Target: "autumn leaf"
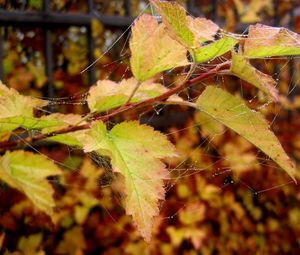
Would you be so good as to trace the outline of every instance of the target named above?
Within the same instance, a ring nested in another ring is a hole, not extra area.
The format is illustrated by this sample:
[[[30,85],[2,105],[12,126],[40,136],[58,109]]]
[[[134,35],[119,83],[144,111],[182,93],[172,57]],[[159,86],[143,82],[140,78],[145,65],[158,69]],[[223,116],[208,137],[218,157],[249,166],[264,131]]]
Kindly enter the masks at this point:
[[[167,27],[172,33],[172,37],[180,42],[187,47],[195,47],[197,44],[195,36],[189,27],[189,21],[187,17],[185,9],[178,4],[174,2],[162,2],[159,0],[150,0],[151,4],[155,7],[163,19],[164,25],[165,23]]]
[[[238,41],[234,38],[225,36],[219,40],[205,46],[195,49],[194,53],[195,61],[198,63],[205,62],[216,58],[217,57],[221,56],[227,52],[231,50]]]
[[[83,231],[83,227],[75,226],[70,229],[67,230],[69,231],[65,231],[55,251],[56,254],[73,254],[75,255],[80,254],[78,255],[83,254],[83,250],[87,248],[87,242],[84,235]]]
[[[178,217],[181,223],[185,225],[189,225],[192,226],[199,222],[203,221],[205,219],[205,215],[206,207],[204,203],[198,202],[194,202],[188,205],[178,213]]]
[[[231,70],[230,68],[231,73],[243,80],[253,85],[264,92],[277,102],[279,98],[278,92],[276,88],[276,81],[270,76],[258,70],[250,64],[248,60],[244,58],[242,54],[236,53],[232,51],[232,59]]]
[[[27,96],[20,95],[17,91],[12,88],[10,89],[0,82],[0,118],[10,117],[15,116],[29,116],[29,117],[33,116],[33,109],[36,108],[40,108],[48,104],[47,103],[47,102],[43,100],[38,99]]]
[[[260,13],[263,11],[267,11],[268,15],[272,16],[274,15],[273,10],[273,2],[270,0],[263,0],[265,1],[257,0],[251,0],[249,4],[242,3],[242,1],[240,0],[233,0],[235,6],[242,23],[253,23],[261,21],[261,17]]]
[[[132,103],[138,102],[154,97],[158,96],[169,90],[159,83],[155,83],[151,80],[146,81],[140,84],[134,77],[129,79],[124,79],[119,83],[114,82],[109,80],[102,80],[97,82],[97,85],[91,88],[87,100],[88,105],[91,112],[101,112],[109,110],[120,106],[127,102],[129,97],[137,86],[139,86],[136,92],[130,101]],[[183,100],[176,96],[171,96],[170,100],[174,101],[178,101]]]
[[[35,79],[36,83],[36,87],[40,89],[45,85],[48,79],[46,75],[43,66],[39,67],[35,65],[31,62],[29,62],[28,61],[27,66],[29,70],[32,74]]]
[[[188,48],[194,48],[199,47],[201,42],[209,41],[210,40],[214,40],[214,36],[220,28],[210,20],[203,18],[194,18],[186,15],[186,12],[184,8],[175,2],[163,2],[159,0],[150,0],[151,4],[153,4],[159,13],[162,17],[164,23],[170,31],[170,35],[181,43]]]
[[[164,199],[165,192],[164,187],[163,180],[169,178],[169,174],[164,164],[161,160],[166,157],[176,157],[175,148],[166,138],[163,134],[153,130],[153,128],[145,125],[141,125],[135,121],[121,123],[113,127],[111,131],[107,131],[104,123],[99,121],[94,124],[84,141],[84,152],[97,151],[100,155],[110,156],[112,166],[114,171],[119,172],[125,177],[126,197],[125,203],[127,214],[132,216],[134,222],[144,239],[149,242],[151,237],[151,229],[154,221],[154,217],[158,215],[159,211],[158,202]]]
[[[215,40],[215,36],[219,30],[219,26],[212,21],[208,19],[200,17],[196,18],[190,17],[192,16],[187,16],[189,29],[193,32],[196,41],[194,46],[198,46],[199,43],[202,43],[208,41],[213,41]]]
[[[197,112],[195,115],[195,122],[200,125],[201,129],[201,135],[205,137],[212,137],[216,135],[216,134],[220,134],[224,133],[224,126],[218,122],[213,118],[207,114],[201,112]]]
[[[202,227],[203,228],[195,227],[182,227],[178,228],[173,226],[168,226],[166,230],[171,240],[171,243],[176,247],[180,246],[185,240],[190,240],[193,245],[195,249],[199,250],[205,239],[205,238],[208,234],[206,229]]]
[[[256,146],[273,160],[284,170],[288,173],[295,182],[295,168],[289,157],[286,154],[277,138],[269,128],[269,126],[267,122],[260,113],[250,109],[247,106],[241,99],[235,97],[219,88],[212,86],[208,86],[200,96],[196,103],[200,111],[202,111],[226,126],[230,128]]]
[[[166,33],[164,24],[159,24],[153,16],[146,14],[144,14],[136,20],[132,28],[132,36],[130,41],[131,59],[130,58],[131,69],[135,77],[140,81],[144,81],[163,71],[176,67],[188,65],[187,54],[187,50],[175,40],[174,40]]]
[[[20,117],[21,118],[26,119],[26,117],[31,118],[33,117],[33,109],[38,108],[44,107],[48,103],[46,101],[26,96],[20,95],[17,91],[12,88],[10,89],[0,82],[0,119],[16,117]],[[0,122],[0,132],[11,131],[19,127],[18,119],[15,119],[16,123],[12,122],[8,123],[4,121],[10,121],[7,119]]]
[[[258,58],[278,56],[285,56],[300,55],[300,37],[298,34],[291,31],[285,28],[280,28],[268,26],[260,24],[255,25],[251,25],[249,28],[248,38],[245,41],[244,49],[244,53],[245,57],[250,58]]]
[[[43,238],[43,237],[42,233],[36,233],[38,234],[33,234],[27,237],[23,236],[20,239],[18,245],[18,249],[22,251],[25,254],[29,254],[38,255],[38,252],[37,252],[41,245]]]
[[[250,143],[242,137],[240,136],[235,136],[229,141],[225,141],[227,142],[222,144],[222,145],[218,151],[220,154],[224,156],[224,163],[228,164],[234,171],[238,173],[243,173],[241,172],[257,169],[259,169],[260,166],[257,157],[255,153],[252,149],[252,144]]]
[[[20,151],[16,151],[12,152],[6,152],[6,154],[0,158],[0,178],[10,186],[22,192],[32,201],[35,206],[50,216],[53,214],[53,208],[55,204],[52,196],[54,192],[53,188],[46,179],[49,176],[60,175],[61,171],[54,163],[45,157],[30,152]]]

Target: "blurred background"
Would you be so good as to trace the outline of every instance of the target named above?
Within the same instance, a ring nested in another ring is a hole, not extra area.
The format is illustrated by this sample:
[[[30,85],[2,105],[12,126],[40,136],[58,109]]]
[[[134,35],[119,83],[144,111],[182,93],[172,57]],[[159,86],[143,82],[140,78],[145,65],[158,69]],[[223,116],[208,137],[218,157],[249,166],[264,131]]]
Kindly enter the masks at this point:
[[[138,119],[166,133],[179,150],[181,158],[168,162],[173,177],[166,185],[168,191],[166,199],[161,205],[161,212],[153,231],[153,239],[150,245],[145,243],[132,226],[130,217],[126,216],[122,204],[122,197],[117,179],[111,171],[107,161],[95,155],[84,156],[81,151],[61,145],[37,144],[28,150],[36,150],[63,164],[66,173],[59,179],[50,180],[56,189],[57,210],[53,223],[48,217],[34,209],[30,202],[21,194],[2,183],[0,187],[0,240],[1,254],[189,254],[300,254],[300,197],[299,186],[294,185],[286,174],[246,141],[222,126],[184,108],[169,107],[155,108],[142,112],[135,112],[118,117],[115,122],[126,119]],[[86,91],[99,79],[109,79],[117,81],[130,77],[128,41],[130,34],[130,27],[136,15],[153,12],[147,1],[140,0],[14,0],[10,1],[0,0],[0,78],[7,86],[17,89],[20,93],[48,99],[50,103],[48,112],[56,112],[86,114]],[[261,111],[272,124],[272,128],[287,152],[299,167],[300,151],[299,85],[300,65],[297,57],[271,60],[258,60],[253,63],[263,71],[272,75],[278,82],[278,88],[282,96],[281,105],[269,104],[256,89],[232,77],[213,77],[204,84],[217,84],[244,97],[252,107],[260,107]],[[282,26],[300,33],[300,0],[191,0],[181,1],[190,15],[209,18],[230,33],[246,33],[250,24],[261,23],[273,26]],[[202,84],[186,93],[188,98],[196,97],[203,88]],[[175,74],[166,73],[164,81],[167,85],[178,78]],[[202,71],[217,63],[212,62],[198,69]]]

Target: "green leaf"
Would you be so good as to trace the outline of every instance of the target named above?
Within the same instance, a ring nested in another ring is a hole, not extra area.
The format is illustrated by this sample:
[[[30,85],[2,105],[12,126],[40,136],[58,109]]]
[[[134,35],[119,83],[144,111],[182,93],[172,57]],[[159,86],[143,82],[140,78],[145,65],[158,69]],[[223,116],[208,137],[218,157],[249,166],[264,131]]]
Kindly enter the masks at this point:
[[[86,131],[85,130],[82,130],[78,131],[72,132],[65,134],[61,134],[57,135],[47,138],[47,140],[71,146],[79,147],[82,148],[83,146],[81,142],[81,137],[85,135]]]
[[[97,85],[91,88],[87,100],[88,105],[91,112],[101,112],[109,110],[114,108],[119,107],[126,103],[129,97],[137,86],[139,86],[136,92],[132,98],[130,102],[133,103],[139,102],[150,98],[158,96],[168,91],[168,89],[162,85],[157,83],[152,82],[151,80],[144,82],[139,85],[139,82],[135,78],[131,78],[127,80],[125,79],[118,83],[108,80],[98,81]],[[171,96],[169,100],[183,100],[177,96]]]
[[[0,133],[2,130],[2,124],[5,125],[10,125],[20,127],[27,129],[34,130],[46,128],[55,127],[60,126],[64,124],[64,122],[57,120],[48,120],[40,118],[29,117],[23,116],[13,116],[15,117],[0,118]]]
[[[276,101],[279,101],[279,97],[278,92],[275,86],[277,84],[275,80],[270,76],[266,74],[261,72],[251,65],[248,60],[244,58],[243,55],[236,53],[232,51],[232,56],[231,73],[243,80],[253,85],[267,94]]]
[[[83,143],[86,144],[84,148],[85,152],[97,151],[101,155],[109,156],[111,159],[111,163],[114,171],[119,172],[125,177],[126,209],[127,214],[132,215],[134,221],[139,231],[146,241],[150,241],[151,235],[151,228],[153,224],[154,218],[159,212],[158,201],[164,199],[165,192],[163,180],[169,178],[168,172],[161,160],[163,158],[176,156],[175,149],[173,145],[168,141],[164,135],[159,132],[153,130],[153,128],[145,125],[140,125],[135,121],[130,122],[124,122],[114,126],[111,131],[107,131],[104,122],[96,122],[91,128]]]
[[[194,53],[195,61],[199,63],[208,61],[220,56],[221,56],[232,49],[238,42],[235,38],[225,36],[227,37],[224,37],[219,40],[205,46],[195,49]]]
[[[216,24],[211,21],[204,18],[197,18],[195,19],[191,17],[186,15],[186,12],[184,8],[175,2],[163,2],[159,0],[151,0],[150,2],[154,5],[157,10],[162,17],[164,23],[170,31],[170,36],[177,40],[181,43],[188,48],[192,48],[199,47],[201,42],[215,39],[214,36],[217,32],[219,28]]]
[[[131,59],[130,58],[131,69],[135,77],[140,81],[144,81],[163,71],[176,67],[188,65],[187,57],[187,50],[175,40],[174,40],[166,33],[164,24],[159,24],[153,16],[145,14],[136,20],[132,28],[132,36],[130,41]]]
[[[200,96],[196,103],[199,109],[200,110],[209,115],[221,123],[230,128],[246,139],[257,147],[272,159],[292,177],[295,182],[295,173],[295,168],[290,159],[286,154],[277,138],[269,128],[269,126],[267,122],[260,113],[250,109],[247,106],[241,99],[235,97],[219,88],[208,86]]]
[[[52,121],[60,121],[61,125],[59,126],[55,126],[42,129],[42,133],[49,133],[72,126],[80,124],[82,125],[87,123],[82,119],[83,118],[79,115],[75,114],[65,114],[55,113],[50,115],[44,116],[42,118],[43,120]],[[84,130],[79,130],[81,131],[77,131],[64,134],[61,134],[53,136],[47,138],[47,140],[57,142],[71,146],[82,147],[82,143],[80,142],[81,138],[81,136],[85,134],[87,132]]]
[[[9,185],[24,193],[33,203],[39,209],[51,216],[53,213],[53,208],[55,203],[52,197],[54,191],[52,187],[48,182],[46,178],[49,176],[60,175],[62,171],[51,161],[43,156],[23,151],[16,151],[12,152],[7,152],[4,156],[0,158],[0,178]]]
[[[300,55],[300,38],[299,34],[293,32],[285,28],[279,28],[258,24],[256,25],[251,25],[249,28],[248,38],[246,39],[244,47],[244,53],[245,57],[250,58],[259,58],[277,56],[283,56]]]
[[[50,133],[61,129],[66,128],[69,126],[73,126],[79,123],[81,124],[85,124],[86,122],[82,120],[82,119],[81,115],[75,114],[70,114],[52,113],[54,114],[47,115],[40,118],[43,121],[48,121],[49,123],[53,122],[54,123],[59,123],[59,125],[55,125],[46,127],[43,128],[42,133]]]
[[[187,18],[185,9],[178,4],[174,2],[162,2],[159,0],[150,0],[151,4],[154,5],[157,10],[161,15],[163,19],[163,21],[173,34],[172,36],[182,43],[184,45],[188,47],[194,47],[196,43],[195,41],[195,37],[191,30],[189,28],[189,23]]]

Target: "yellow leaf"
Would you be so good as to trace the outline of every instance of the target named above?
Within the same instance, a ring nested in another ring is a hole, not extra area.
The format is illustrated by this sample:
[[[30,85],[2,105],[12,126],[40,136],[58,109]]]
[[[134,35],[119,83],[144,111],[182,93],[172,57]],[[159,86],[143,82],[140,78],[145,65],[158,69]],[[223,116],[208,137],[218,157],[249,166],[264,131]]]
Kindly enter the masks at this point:
[[[53,208],[55,204],[52,196],[54,192],[53,188],[46,179],[49,176],[60,175],[61,171],[54,163],[45,157],[30,152],[20,151],[16,151],[12,152],[6,152],[6,154],[0,158],[0,178],[9,185],[24,193],[33,203],[39,209],[51,216],[53,213]]]
[[[295,175],[295,167],[290,159],[283,149],[275,134],[270,130],[267,122],[260,113],[250,109],[247,106],[242,100],[219,88],[212,86],[208,86],[200,96],[196,103],[199,109],[226,126],[230,128],[246,139],[257,147],[272,159],[290,175],[292,179],[296,182]]]
[[[264,92],[276,101],[278,101],[279,97],[278,92],[275,86],[277,84],[275,80],[270,76],[266,74],[261,72],[251,65],[247,59],[242,56],[244,55],[232,51],[232,62],[230,71],[236,76],[249,83],[253,85]]]
[[[108,132],[103,122],[96,122],[93,126],[83,142],[85,145],[84,150],[87,152],[95,151],[102,155],[110,157],[113,170],[120,173],[124,176],[126,199],[126,213],[133,216],[133,220],[139,231],[146,241],[150,242],[152,228],[154,221],[154,217],[158,215],[159,211],[158,201],[164,199],[165,190],[163,180],[169,178],[169,174],[164,164],[161,159],[167,157],[176,157],[175,148],[166,138],[163,134],[153,130],[153,128],[145,125],[141,125],[137,122],[124,122],[114,126],[112,130]]]

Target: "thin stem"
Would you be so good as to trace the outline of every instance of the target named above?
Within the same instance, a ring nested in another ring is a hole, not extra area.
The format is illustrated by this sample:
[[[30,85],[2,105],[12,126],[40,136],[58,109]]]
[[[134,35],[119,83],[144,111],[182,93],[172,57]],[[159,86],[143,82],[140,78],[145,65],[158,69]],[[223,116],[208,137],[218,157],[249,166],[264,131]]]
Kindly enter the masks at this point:
[[[120,109],[124,109],[127,105],[129,105],[131,100],[134,96],[139,87],[140,87],[141,83],[139,81],[138,83],[133,90],[129,96],[127,100],[119,109],[120,111]]]
[[[192,108],[196,108],[197,110],[197,105],[195,103],[186,101],[177,101],[170,100],[162,102],[162,104],[169,105],[176,105],[187,106]]]
[[[126,111],[140,108],[151,105],[155,103],[161,103],[171,96],[180,92],[186,88],[195,84],[214,74],[220,70],[225,68],[229,66],[230,60],[219,65],[205,73],[202,74],[192,79],[188,80],[180,85],[171,89],[164,93],[156,97],[148,99],[144,101],[138,103],[130,104],[121,109],[121,108],[117,109],[110,113],[105,115],[93,117],[92,121],[100,120],[104,122],[108,121],[109,119],[118,115]],[[42,140],[56,135],[69,133],[81,130],[89,129],[92,123],[85,124],[76,126],[72,126],[53,132],[45,134],[41,134],[34,136],[30,138],[14,141],[9,141],[0,143],[0,152],[20,146],[26,143],[30,143]],[[188,105],[192,106],[192,103]]]
[[[127,100],[119,109],[123,109],[129,104],[131,100],[134,96],[141,84],[139,81],[138,83],[135,87],[131,94],[130,95]],[[194,61],[191,65],[191,66],[188,73],[187,74],[185,78],[182,82],[183,83],[184,83],[188,80],[189,80],[194,71],[195,71],[196,67],[196,63]]]
[[[95,114],[93,113],[89,113],[78,122],[73,125],[76,126],[77,126],[89,119]]]

